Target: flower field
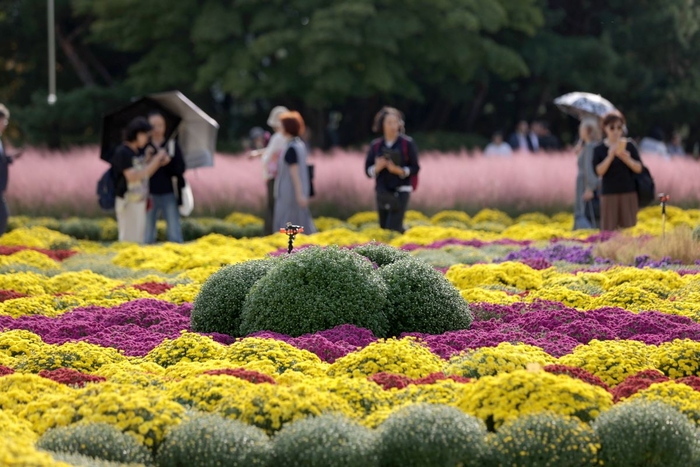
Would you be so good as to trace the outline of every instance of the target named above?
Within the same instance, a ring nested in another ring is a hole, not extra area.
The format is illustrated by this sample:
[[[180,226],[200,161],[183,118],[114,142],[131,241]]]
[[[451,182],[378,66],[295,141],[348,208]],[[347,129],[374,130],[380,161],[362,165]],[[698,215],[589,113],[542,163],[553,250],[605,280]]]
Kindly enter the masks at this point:
[[[531,213],[513,219],[501,211],[483,210],[472,217],[461,211],[443,211],[431,217],[410,210],[406,219],[411,228],[403,235],[378,229],[374,212],[361,212],[348,219],[318,218],[319,234],[297,237],[293,255],[286,255],[287,236],[233,238],[212,232],[184,245],[141,246],[76,239],[62,232],[49,220],[12,218],[13,229],[0,240],[0,465],[52,466],[181,465],[535,466],[626,465],[700,466],[700,255],[697,251],[700,210],[670,209],[662,242],[660,207],[642,210],[638,226],[620,235],[572,230],[572,215]],[[259,225],[260,219],[235,213],[227,220],[241,227]],[[622,262],[617,246],[633,242],[639,253]],[[321,266],[312,258],[333,258]],[[110,222],[97,221],[106,232]]]

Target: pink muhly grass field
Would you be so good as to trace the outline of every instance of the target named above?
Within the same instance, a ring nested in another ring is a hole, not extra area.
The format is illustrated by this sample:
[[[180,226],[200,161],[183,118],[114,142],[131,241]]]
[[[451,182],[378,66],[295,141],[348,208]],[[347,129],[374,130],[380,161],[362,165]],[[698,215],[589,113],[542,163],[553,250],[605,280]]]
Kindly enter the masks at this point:
[[[511,158],[487,158],[478,153],[452,153],[422,152],[418,191],[412,197],[410,207],[428,213],[454,208],[474,211],[484,208],[498,208],[513,212],[570,209],[574,199],[576,168],[576,156],[570,152],[541,155],[517,154]],[[10,168],[10,184],[6,196],[13,215],[92,216],[101,214],[95,193],[97,180],[109,166],[99,158],[98,147],[83,147],[64,152],[53,152],[32,148]],[[193,190],[197,215],[223,215],[234,210],[260,213],[264,207],[265,188],[259,161],[248,157],[216,154],[215,167],[189,170],[185,175]],[[359,210],[374,209],[373,182],[364,175],[364,152],[335,150],[327,154],[316,152],[310,157],[315,167],[315,198],[311,204],[314,215],[333,215],[343,217]],[[643,157],[656,181],[657,191],[671,194],[671,204],[679,204],[685,207],[697,207],[700,200],[700,162],[679,157],[669,161],[653,156]]]

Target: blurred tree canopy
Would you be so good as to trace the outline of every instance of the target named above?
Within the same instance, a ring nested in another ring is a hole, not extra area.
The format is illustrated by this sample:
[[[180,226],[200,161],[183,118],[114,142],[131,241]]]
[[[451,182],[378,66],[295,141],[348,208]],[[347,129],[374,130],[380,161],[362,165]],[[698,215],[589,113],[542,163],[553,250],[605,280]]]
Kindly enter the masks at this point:
[[[221,123],[220,144],[232,150],[251,125],[263,124],[271,106],[281,104],[301,110],[316,144],[327,145],[329,112],[339,112],[343,117],[337,130],[341,145],[361,144],[369,140],[372,115],[384,104],[396,105],[406,112],[408,133],[433,134],[438,141],[474,141],[473,134],[487,135],[495,129],[510,131],[518,119],[546,118],[563,138],[570,141],[574,123],[550,104],[557,95],[576,90],[600,93],[626,113],[633,134],[645,134],[656,124],[668,131],[684,128],[691,139],[699,137],[700,113],[700,7],[695,0],[287,0],[71,0],[56,0],[59,102],[53,107],[46,104],[47,62],[45,1],[0,0],[0,99],[13,109],[14,135],[30,142],[61,146],[98,140],[100,114],[139,94],[174,89],[183,91]]]

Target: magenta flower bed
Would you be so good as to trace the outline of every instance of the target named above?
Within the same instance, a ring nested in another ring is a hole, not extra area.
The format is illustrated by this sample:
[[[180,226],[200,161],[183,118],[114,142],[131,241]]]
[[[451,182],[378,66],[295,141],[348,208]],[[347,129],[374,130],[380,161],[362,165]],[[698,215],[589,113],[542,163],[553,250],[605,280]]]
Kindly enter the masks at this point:
[[[561,356],[571,352],[578,344],[587,343],[593,339],[628,339],[641,341],[647,344],[658,344],[678,339],[700,340],[700,325],[689,318],[652,311],[635,314],[619,308],[603,308],[586,312],[581,312],[554,302],[539,301],[534,303],[518,303],[510,305],[472,304],[475,320],[471,329],[432,335],[416,333],[404,334],[420,338],[436,354],[445,359],[463,350],[497,346],[500,342],[523,343],[538,346],[554,356]],[[126,356],[144,356],[166,338],[176,339],[182,330],[189,330],[190,304],[177,305],[154,299],[141,299],[113,308],[87,307],[78,309],[55,318],[39,316],[26,316],[15,319],[0,315],[0,328],[29,330],[39,335],[46,343],[59,344],[73,340],[84,341],[121,350]],[[376,340],[375,336],[368,330],[349,325],[344,325],[332,329],[295,338],[271,332],[255,333],[255,337],[279,339],[301,349],[309,350],[330,363],[343,356]],[[235,338],[220,334],[207,334],[224,345],[232,344]]]

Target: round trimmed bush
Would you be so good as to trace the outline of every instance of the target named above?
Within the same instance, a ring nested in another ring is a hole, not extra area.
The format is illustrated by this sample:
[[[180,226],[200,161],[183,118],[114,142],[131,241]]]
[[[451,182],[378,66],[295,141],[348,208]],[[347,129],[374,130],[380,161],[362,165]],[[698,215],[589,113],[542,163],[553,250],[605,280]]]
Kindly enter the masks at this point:
[[[375,437],[372,431],[342,416],[331,414],[327,414],[301,420],[285,426],[275,437],[273,447],[274,456],[276,464],[292,467],[333,467],[337,466],[352,467],[369,467],[378,466],[378,459],[375,449]]]
[[[548,413],[542,413],[523,416],[504,424],[493,438],[491,454],[495,465],[504,467],[515,465],[522,467],[577,467],[598,465],[597,453],[600,448],[598,437],[590,426],[574,418]]]
[[[601,414],[592,426],[598,435],[602,445],[599,457],[606,467],[678,467],[690,465],[694,457],[694,448],[696,441],[696,429],[686,416],[674,408],[658,401],[633,401],[621,403]]]
[[[271,444],[267,436],[261,429],[247,425],[239,421],[227,419],[215,414],[196,415],[190,420],[172,429],[167,435],[157,454],[156,463],[159,467],[209,467],[232,466],[265,466],[270,465],[272,450]]]
[[[382,467],[451,467],[455,466],[472,467],[480,467],[488,456],[488,447],[486,443],[486,429],[484,424],[476,418],[466,414],[454,407],[439,405],[417,404],[404,407],[391,414],[378,429],[377,449]]]
[[[412,256],[406,251],[395,248],[386,244],[373,242],[353,248],[353,251],[367,258],[380,267],[393,263],[402,259],[409,258]]]
[[[252,287],[243,305],[241,334],[245,335],[262,330],[277,332],[295,337],[305,334],[333,328],[346,323],[369,329],[377,336],[386,336],[388,324],[385,313],[386,301],[386,286],[368,261],[360,255],[348,250],[333,246],[326,248],[312,247],[286,257],[273,269]]]
[[[74,454],[120,463],[130,463],[151,464],[153,460],[150,451],[144,446],[140,444],[136,438],[119,430],[115,427],[102,423],[88,423],[55,428],[48,431],[37,441],[37,448],[52,452]]]
[[[253,285],[273,268],[277,261],[273,260],[253,260],[224,267],[209,277],[202,286],[193,304],[191,315],[191,326],[193,331],[202,333],[215,332],[226,334],[233,336],[239,336],[241,320],[241,314],[246,296]]]
[[[418,332],[432,334],[441,334],[448,331],[470,328],[473,317],[465,300],[461,297],[460,293],[441,273],[425,262],[417,259],[409,258],[392,263],[378,270],[378,274],[383,278],[387,286],[389,331],[391,335],[397,336],[405,332]]]

